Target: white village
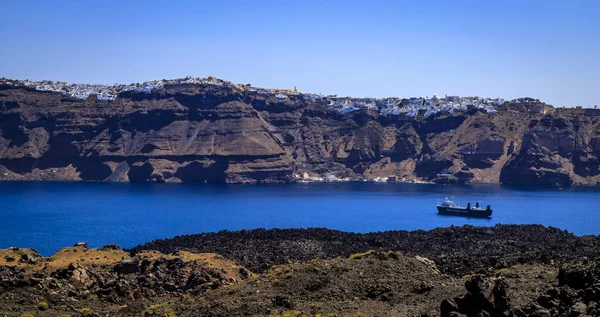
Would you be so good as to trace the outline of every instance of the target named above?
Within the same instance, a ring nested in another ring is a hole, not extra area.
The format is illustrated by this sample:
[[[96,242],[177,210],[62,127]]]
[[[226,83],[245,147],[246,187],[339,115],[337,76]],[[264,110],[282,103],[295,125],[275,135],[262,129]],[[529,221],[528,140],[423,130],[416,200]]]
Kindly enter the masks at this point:
[[[409,117],[416,117],[418,113],[424,113],[424,118],[439,113],[451,113],[455,111],[466,110],[468,106],[481,109],[490,114],[495,114],[498,106],[509,101],[501,98],[493,98],[450,96],[441,96],[400,98],[396,97],[384,98],[360,98],[308,93],[301,93],[296,89],[260,88],[249,85],[236,84],[213,77],[203,78],[189,76],[184,78],[156,80],[140,83],[107,85],[91,84],[78,84],[55,81],[46,81],[16,80],[0,78],[0,84],[26,87],[35,89],[39,91],[47,91],[58,92],[73,98],[84,100],[94,94],[99,101],[111,101],[117,98],[120,93],[132,91],[136,93],[149,93],[169,85],[178,85],[195,84],[230,87],[234,87],[247,93],[268,96],[273,96],[276,100],[284,101],[290,98],[302,96],[305,100],[327,102],[329,109],[343,113],[349,113],[363,109],[375,110],[385,115],[403,115]],[[540,101],[526,97],[509,102],[538,102]]]

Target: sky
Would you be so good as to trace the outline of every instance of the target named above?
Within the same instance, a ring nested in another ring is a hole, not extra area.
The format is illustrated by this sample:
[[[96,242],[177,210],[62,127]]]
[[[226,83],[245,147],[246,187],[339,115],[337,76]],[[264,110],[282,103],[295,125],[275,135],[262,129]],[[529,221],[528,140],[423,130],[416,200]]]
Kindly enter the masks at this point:
[[[600,0],[462,0],[328,1],[324,0],[250,1],[134,1],[41,1],[21,0],[16,1],[0,1],[0,77],[105,84],[139,82],[188,76],[203,77],[213,76],[236,83],[249,83],[257,87],[297,88],[304,92],[360,97],[418,97],[452,95],[512,98],[528,96],[559,106],[600,106]]]

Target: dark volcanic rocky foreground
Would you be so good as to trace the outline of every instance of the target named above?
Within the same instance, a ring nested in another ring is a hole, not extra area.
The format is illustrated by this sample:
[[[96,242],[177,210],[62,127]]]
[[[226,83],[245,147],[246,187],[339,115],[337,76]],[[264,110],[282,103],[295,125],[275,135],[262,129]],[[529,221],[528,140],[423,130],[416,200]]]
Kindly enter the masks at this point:
[[[261,272],[273,265],[286,264],[298,261],[308,261],[315,258],[328,259],[338,257],[346,257],[353,253],[371,250],[385,251],[389,250],[400,251],[408,255],[419,255],[432,259],[444,273],[460,276],[477,272],[483,272],[521,263],[536,263],[556,264],[586,256],[592,258],[600,256],[600,237],[596,236],[579,237],[562,230],[535,225],[497,225],[493,227],[476,227],[468,226],[441,228],[428,231],[394,231],[360,234],[324,229],[261,229],[178,236],[172,239],[158,240],[131,249],[134,254],[143,250],[157,250],[168,253],[180,250],[186,250],[194,252],[214,252],[236,261],[254,271]]]
[[[545,185],[598,184],[600,180],[600,111],[592,109],[555,109],[538,101],[500,105],[495,116],[476,109],[426,117],[421,112],[416,118],[382,114],[374,110],[362,110],[344,114],[328,109],[327,101],[311,101],[299,93],[284,100],[235,88],[196,84],[166,86],[150,93],[122,92],[114,101],[98,101],[93,95],[85,100],[72,99],[60,93],[36,91],[30,88],[0,85],[0,180],[74,180],[150,182],[271,183],[293,181],[302,176],[332,176],[354,179],[395,176],[399,179],[413,180]],[[437,174],[449,174],[449,179],[437,179]]]
[[[538,317],[543,316],[600,316],[600,262],[590,259],[599,252],[597,236],[577,237],[560,230],[538,226],[498,226],[491,228],[462,227],[410,232],[391,232],[360,235],[320,229],[298,230],[260,230],[189,236],[152,243],[157,248],[173,248],[165,253],[137,248],[130,253],[110,244],[101,249],[90,249],[84,244],[62,249],[51,257],[43,258],[33,250],[13,248],[0,251],[0,315],[5,316],[244,316],[339,316],[492,316]],[[196,248],[219,249],[230,258],[239,257],[250,267],[263,268],[266,260],[282,263],[256,273],[221,255],[172,250],[186,248],[185,241]],[[387,251],[354,252],[370,247]]]

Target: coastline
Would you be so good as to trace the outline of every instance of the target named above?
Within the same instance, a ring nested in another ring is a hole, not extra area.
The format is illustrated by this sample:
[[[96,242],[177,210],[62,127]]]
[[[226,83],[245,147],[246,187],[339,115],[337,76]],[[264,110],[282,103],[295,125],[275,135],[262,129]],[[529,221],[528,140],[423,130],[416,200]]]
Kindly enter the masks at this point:
[[[194,252],[214,252],[234,260],[255,271],[263,271],[273,264],[284,264],[288,261],[305,261],[315,258],[334,258],[338,256],[344,257],[356,252],[364,252],[368,250],[392,250],[414,255],[422,255],[435,261],[444,259],[448,266],[441,265],[441,271],[451,274],[464,274],[466,270],[460,263],[467,259],[471,261],[473,266],[482,269],[488,269],[492,260],[505,257],[509,260],[504,265],[525,262],[573,259],[583,256],[594,258],[600,256],[600,235],[589,235],[577,236],[565,230],[537,225],[506,225],[499,224],[492,226],[476,226],[470,225],[443,227],[430,230],[397,230],[363,233],[346,232],[324,228],[290,229],[260,229],[212,232],[178,236],[171,238],[155,240],[129,249],[132,254],[145,250],[157,250],[168,253],[184,250]],[[263,259],[255,262],[247,259],[254,258],[253,254],[260,254]],[[307,243],[312,246],[310,250],[303,252],[301,246]],[[510,248],[505,248],[508,241]]]
[[[590,300],[596,294],[592,284],[600,264],[593,260],[600,255],[600,236],[577,237],[563,230],[535,225],[499,225],[492,227],[464,226],[411,231],[357,234],[325,229],[285,229],[226,231],[183,236],[154,241],[125,251],[114,245],[90,249],[84,241],[63,249],[49,257],[42,257],[33,250],[15,248],[0,250],[0,313],[19,316],[140,316],[370,316],[391,314],[395,316],[452,316],[451,311],[461,312],[479,308],[492,312],[500,310],[520,316],[538,316],[546,310],[558,312],[573,308],[573,302],[582,302],[581,309],[595,311],[595,302]],[[492,292],[510,304],[504,305],[492,298],[490,303],[466,300],[479,292]],[[569,298],[552,296],[561,292],[572,294]]]
[[[578,236],[566,230],[534,224],[498,224],[490,226],[479,226],[469,225],[440,227],[429,230],[390,230],[361,233],[320,228],[263,228],[236,230],[224,230],[181,235],[149,241],[130,248],[122,248],[132,256],[141,252],[156,251],[167,254],[183,251],[195,253],[215,253],[241,264],[255,272],[262,272],[271,266],[300,261],[307,261],[314,258],[328,259],[338,257],[346,257],[353,253],[371,250],[381,251],[394,250],[410,255],[422,255],[435,260],[442,258],[449,266],[440,265],[441,271],[450,274],[463,274],[467,268],[452,267],[458,263],[470,257],[474,266],[483,269],[495,268],[496,264],[494,260],[492,266],[488,260],[506,257],[511,259],[500,265],[512,265],[523,262],[572,260],[584,256],[592,258],[600,257],[600,234],[590,234]],[[42,257],[34,248],[23,248],[17,244],[6,249],[27,249]],[[305,250],[295,247],[307,243],[313,245],[313,249]],[[53,254],[48,254],[45,258],[51,258],[61,252],[62,248]],[[512,245],[510,250],[501,248],[508,242]],[[263,260],[257,260],[253,255],[260,254]],[[445,254],[451,249],[453,254]]]

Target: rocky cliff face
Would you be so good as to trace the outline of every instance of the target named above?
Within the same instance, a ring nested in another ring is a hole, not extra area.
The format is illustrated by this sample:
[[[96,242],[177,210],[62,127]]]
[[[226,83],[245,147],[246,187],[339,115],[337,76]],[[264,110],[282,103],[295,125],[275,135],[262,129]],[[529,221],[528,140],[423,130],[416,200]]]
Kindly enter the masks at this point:
[[[598,152],[594,150],[594,143],[600,131],[599,116],[576,116],[572,117],[546,116],[539,119],[532,119],[529,124],[529,128],[523,136],[521,149],[514,155],[502,171],[501,180],[506,183],[521,184],[550,184],[562,186],[574,184],[598,184],[600,174],[598,156]]]
[[[321,176],[328,174],[352,179],[395,176],[409,180],[416,179],[431,181],[566,185],[575,184],[597,184],[600,180],[600,117],[594,113],[572,113],[554,110],[547,114],[532,111],[523,105],[508,105],[494,116],[475,110],[415,119],[402,116],[383,116],[376,111],[364,110],[343,114],[328,110],[326,102],[310,102],[301,95],[291,95],[286,100],[227,87],[194,84],[167,86],[151,93],[124,92],[114,101],[98,101],[93,96],[83,101],[66,97],[62,94],[0,85],[0,180],[71,180],[161,182],[257,183],[292,182],[300,175]]]

